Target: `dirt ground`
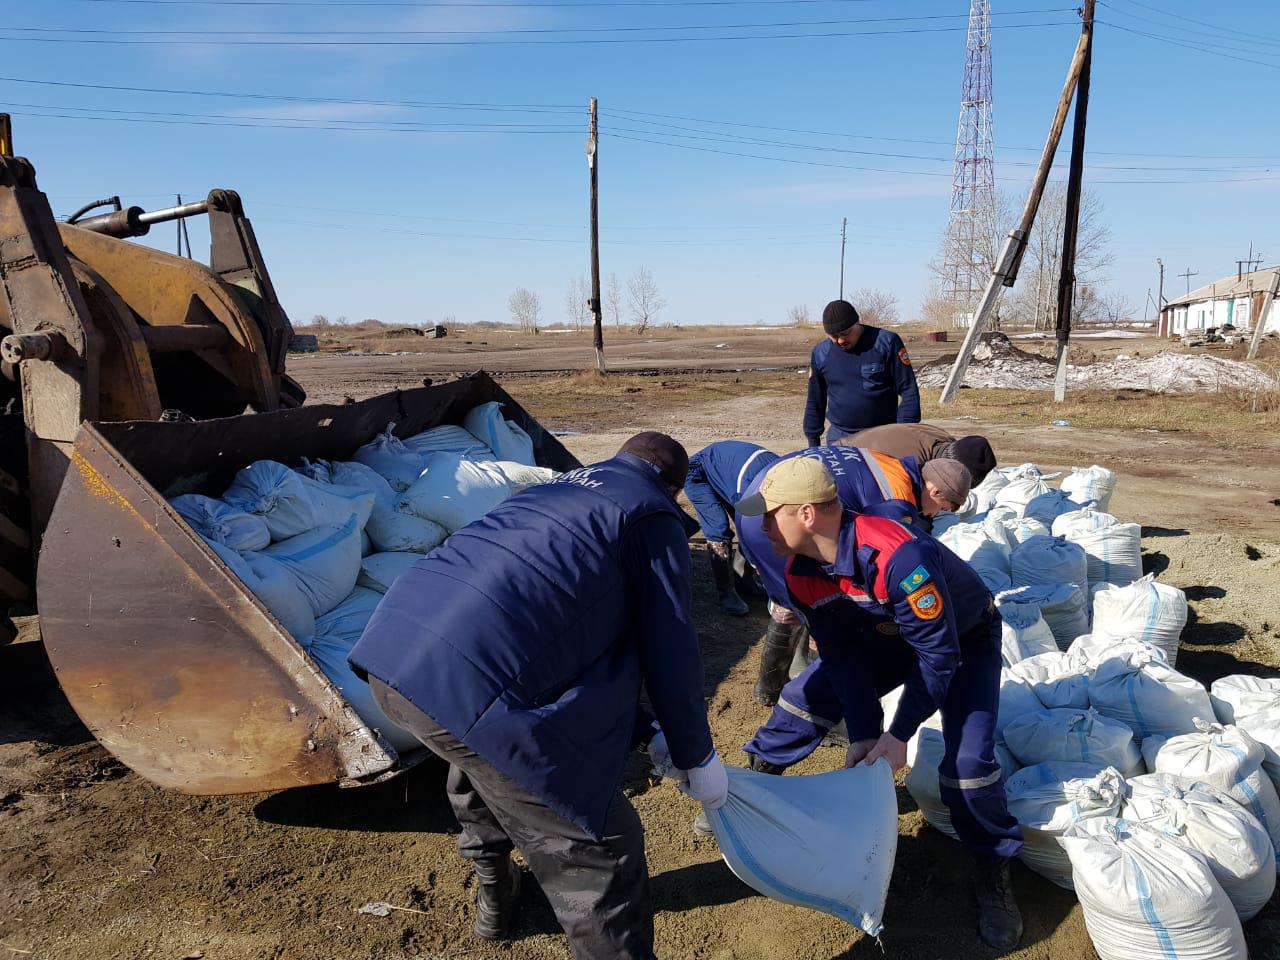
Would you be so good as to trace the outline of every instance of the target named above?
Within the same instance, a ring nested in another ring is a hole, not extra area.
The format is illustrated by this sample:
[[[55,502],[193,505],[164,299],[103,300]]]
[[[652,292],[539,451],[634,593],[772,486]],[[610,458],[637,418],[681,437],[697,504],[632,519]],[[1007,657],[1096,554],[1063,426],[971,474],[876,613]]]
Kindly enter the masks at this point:
[[[353,791],[323,786],[267,795],[199,798],[160,790],[123,768],[92,740],[62,698],[38,645],[0,648],[0,953],[20,958],[560,958],[569,956],[550,911],[532,882],[521,897],[525,915],[513,943],[492,946],[471,939],[470,873],[452,850],[456,828],[442,795],[442,771],[427,764],[394,781]],[[1021,417],[1002,409],[996,419],[937,421],[960,433],[985,432],[1004,462],[1035,461],[1053,469],[1098,462],[1121,474],[1112,512],[1144,524],[1144,564],[1187,592],[1192,610],[1178,666],[1204,682],[1234,672],[1280,675],[1280,447],[1273,435],[1227,445],[1208,433],[1052,427],[1052,407],[1030,405]],[[717,369],[720,373],[615,377],[602,383],[531,371],[580,369],[590,352],[576,343],[525,364],[514,349],[496,357],[477,351],[405,357],[314,356],[291,361],[291,371],[318,401],[358,398],[462,369],[506,369],[500,381],[584,462],[609,455],[628,434],[644,428],[666,429],[692,449],[724,437],[751,439],[783,452],[799,445],[805,362],[808,337],[767,337],[722,357],[729,334],[680,343],[680,363],[672,363],[672,348],[617,357],[617,366]],[[870,957],[977,960],[995,955],[977,939],[966,862],[960,848],[925,825],[906,791],[900,789],[899,851],[880,944],[833,918],[768,901],[733,878],[710,840],[697,838],[688,829],[696,807],[669,784],[651,785],[636,760],[626,784],[646,827],[660,957],[828,960]],[[742,620],[719,618],[701,544],[694,542],[695,616],[701,640],[712,731],[721,752],[731,763],[766,713],[749,699],[766,615],[760,603]],[[1019,866],[1014,869],[1027,932],[1015,957],[1066,960],[1094,957],[1075,898]],[[1280,957],[1280,905],[1275,900],[1244,928],[1253,958]],[[799,772],[836,768],[843,752],[824,747]],[[370,900],[403,907],[384,919],[355,912]]]

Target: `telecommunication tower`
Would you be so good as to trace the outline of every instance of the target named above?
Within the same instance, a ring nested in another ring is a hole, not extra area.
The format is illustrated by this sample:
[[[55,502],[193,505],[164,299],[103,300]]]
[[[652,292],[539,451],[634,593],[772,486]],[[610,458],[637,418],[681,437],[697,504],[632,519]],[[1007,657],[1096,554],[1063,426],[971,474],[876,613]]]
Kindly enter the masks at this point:
[[[953,185],[948,226],[943,259],[944,295],[953,304],[953,316],[957,325],[966,325],[992,269],[998,240],[995,221],[994,150],[992,103],[991,13],[989,0],[971,0],[967,37],[965,66],[953,169]]]

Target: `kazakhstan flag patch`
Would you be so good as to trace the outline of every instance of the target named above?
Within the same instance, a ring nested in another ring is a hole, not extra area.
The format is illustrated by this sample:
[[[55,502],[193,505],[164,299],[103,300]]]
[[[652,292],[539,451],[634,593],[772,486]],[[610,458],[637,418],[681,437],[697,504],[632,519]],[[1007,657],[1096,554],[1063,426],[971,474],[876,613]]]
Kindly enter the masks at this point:
[[[930,579],[930,574],[923,565],[919,565],[911,573],[900,582],[900,586],[904,593],[911,593],[920,588],[924,583]]]

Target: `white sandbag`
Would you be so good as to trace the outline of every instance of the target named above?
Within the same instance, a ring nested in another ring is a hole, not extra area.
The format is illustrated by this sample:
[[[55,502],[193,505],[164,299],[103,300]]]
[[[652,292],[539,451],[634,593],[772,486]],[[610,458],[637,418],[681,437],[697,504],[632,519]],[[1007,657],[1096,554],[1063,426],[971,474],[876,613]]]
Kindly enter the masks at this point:
[[[950,529],[965,523],[969,522],[969,518],[950,512],[941,512],[932,518],[930,532],[935,538],[939,538]]]
[[[1263,768],[1264,752],[1262,746],[1246,732],[1235,726],[1201,722],[1195,732],[1166,739],[1157,744],[1152,760],[1147,761],[1148,770],[1194,781],[1201,781],[1225,793],[1255,816],[1271,838],[1273,844],[1280,850],[1280,797]],[[1143,747],[1144,756],[1149,755],[1145,741]]]
[[[1068,541],[1082,548],[1086,554],[1088,583],[1090,587],[1102,583],[1117,585],[1127,585],[1142,577],[1141,540],[1141,526],[1136,523],[1114,523],[1088,532],[1078,531],[1066,535]]]
[[[1280,678],[1266,678],[1249,675],[1230,675],[1214,681],[1210,688],[1210,695],[1218,720],[1223,723],[1238,723],[1252,715],[1280,711]]]
[[[465,416],[462,426],[494,452],[492,459],[513,461],[528,465],[535,465],[533,442],[528,433],[516,423],[503,419],[502,404],[495,400],[475,407]]]
[[[323,526],[343,523],[349,514],[356,514],[358,528],[363,528],[374,505],[374,497],[363,490],[319,482],[277,462],[264,460],[256,462],[238,472],[222,498],[227,503],[246,512],[260,516],[266,521],[272,541],[283,541]]]
[[[1100,588],[1092,593],[1093,612],[1092,627],[1094,631],[1115,636],[1131,637],[1151,643],[1164,651],[1171,665],[1176,665],[1179,638],[1186,623],[1188,610],[1185,594],[1180,589],[1156,582],[1153,573],[1134,581],[1131,585]]]
[[[169,503],[181,517],[205,540],[219,543],[235,551],[248,551],[259,550],[267,546],[271,539],[269,530],[263,518],[217,499],[195,494],[186,494],[173,498]]]
[[[762,894],[776,900],[832,914],[876,937],[883,928],[882,916],[896,854],[897,836],[897,807],[893,776],[886,761],[818,775],[778,777],[730,766],[727,802],[706,814],[726,863],[737,877]],[[858,829],[848,829],[849,810],[857,810]]]
[[[1256,818],[1227,794],[1204,783],[1189,783],[1181,778],[1164,774],[1148,774],[1131,779],[1122,815],[1127,820],[1141,822],[1182,843],[1202,856],[1243,922],[1251,919],[1268,903],[1276,887],[1276,856],[1272,841]]]
[[[515,461],[491,460],[487,465],[495,469],[502,474],[509,484],[513,495],[531,487],[547,483],[559,476],[559,472],[549,468],[526,465]]]
[[[1011,580],[1015,586],[1031,586],[1072,584],[1087,591],[1088,579],[1088,567],[1087,558],[1082,548],[1061,538],[1049,536],[1040,536],[1028,539],[1013,549],[1010,559]]]
[[[941,729],[921,727],[917,733],[915,753],[904,781],[905,786],[927,821],[936,829],[954,839],[959,839],[952,824],[950,811],[941,799],[939,769],[946,749]]]
[[[1074,887],[1084,912],[1086,927],[1100,960],[1244,960],[1248,953],[1237,913],[1203,857],[1176,839],[1166,837],[1154,828],[1126,819],[1099,817],[1076,821],[1060,839],[1072,863]]]
[[[993,538],[992,532],[982,522],[955,525],[938,538],[940,542],[974,569],[993,593],[1008,589],[1010,582],[1010,549],[1000,534]]]
[[[1052,523],[1052,534],[1070,539],[1075,534],[1091,532],[1121,522],[1114,516],[1088,505],[1059,515]]]
[[[1144,772],[1142,760],[1131,730],[1127,726],[1103,716],[1091,709],[1050,709],[1022,715],[1011,721],[1003,730],[1004,740],[1020,765],[1025,766],[1054,761],[1080,762],[1114,767],[1127,777]]]
[[[989,517],[986,522],[989,526],[997,523],[1003,529],[1011,547],[1015,547],[1019,544],[1036,537],[1049,535],[1049,529],[1038,520],[1031,518],[1021,518],[1015,517],[1004,519]]]
[[[1146,642],[1130,638],[1119,638],[1100,633],[1091,633],[1078,636],[1067,649],[1068,653],[1084,661],[1092,675],[1104,661],[1114,658],[1124,658],[1134,653],[1147,653],[1158,659],[1167,661],[1165,651]]]
[[[362,558],[370,555],[375,551],[367,530],[362,530],[360,536],[360,552]]]
[[[1049,485],[1044,482],[1038,469],[1028,464],[1016,469],[1021,472],[998,491],[992,505],[1007,507],[1016,511],[1019,516],[1023,516],[1030,501],[1050,490]]]
[[[1093,673],[1089,686],[1091,705],[1097,711],[1130,727],[1138,741],[1153,735],[1169,737],[1195,732],[1197,720],[1212,721],[1214,716],[1207,692],[1199,682],[1178,672],[1161,659],[1147,652],[1132,652],[1125,656],[1110,657],[1099,664]]]
[[[970,491],[974,499],[973,511],[975,515],[987,512],[991,509],[1000,490],[1009,483],[1010,477],[1003,473],[998,468],[990,471],[985,479]]]
[[[393,432],[395,424],[391,422],[385,430],[371,441],[358,449],[352,457],[353,461],[370,467],[387,481],[395,492],[404,492],[422,473],[424,457],[410,450]]]
[[[404,439],[403,443],[406,449],[422,457],[435,452],[455,453],[479,460],[493,460],[496,455],[486,443],[463,426],[454,424],[446,424],[434,427]]]
[[[1079,504],[1095,503],[1098,510],[1105,511],[1109,509],[1110,500],[1116,486],[1116,475],[1112,470],[1096,465],[1086,468],[1073,467],[1070,475],[1063,479],[1060,488]]]
[[[1057,839],[1078,819],[1103,816],[1118,817],[1126,794],[1125,780],[1115,768],[1082,763],[1049,762],[1022,768],[1006,782],[1007,809],[1019,822],[1024,843],[1018,856],[1029,868],[1061,887],[1072,890],[1072,869],[1070,860]]]
[[[1039,611],[1052,632],[1060,650],[1066,650],[1075,638],[1089,632],[1088,609],[1084,592],[1074,584],[1065,584],[1017,587],[997,594],[995,600],[998,607],[1014,604],[1034,607]]]
[[[304,638],[313,634],[315,625],[314,614],[310,601],[299,588],[293,575],[283,565],[263,564],[258,570],[251,566],[244,556],[217,542],[208,541],[210,547],[241,581],[245,586],[268,610],[288,633],[296,639]]]
[[[470,461],[456,454],[436,453],[427,457],[422,474],[402,496],[398,508],[415,516],[437,522],[450,534],[485,515],[512,494],[510,484],[499,470],[489,464]]]
[[[292,580],[295,589],[305,597],[313,616],[317,617],[331,610],[347,596],[355,585],[361,563],[360,528],[355,514],[349,514],[347,521],[340,526],[320,526],[306,533],[273,544],[259,552],[244,554],[245,561],[261,579],[278,578],[282,573]]]
[[[387,506],[377,506],[370,517],[366,529],[375,552],[412,552],[426,555],[441,544],[448,535],[447,531],[437,523]]]
[[[1088,677],[1083,663],[1065,653],[1059,652],[1055,647],[1051,651],[1034,656],[1001,671],[1001,680],[997,721],[997,732],[1002,733],[1010,722],[1022,716],[1048,709],[1069,708],[1081,711],[1089,707]]]
[[[1034,498],[1027,503],[1023,513],[1023,518],[1034,519],[1051,528],[1056,518],[1063,514],[1077,510],[1079,505],[1070,499],[1066,494],[1059,490],[1050,489]]]
[[[396,493],[387,480],[371,467],[354,461],[316,461],[313,466],[323,465],[325,476],[316,478],[340,486],[361,489],[373,494],[377,505],[393,506],[397,498]]]
[[[997,607],[1002,620],[1001,635],[1002,664],[1007,667],[1040,654],[1058,651],[1055,638],[1037,606],[1013,603]]]
[[[411,552],[385,552],[372,554],[361,561],[356,583],[360,586],[384,595],[397,578],[405,572],[425,555]]]

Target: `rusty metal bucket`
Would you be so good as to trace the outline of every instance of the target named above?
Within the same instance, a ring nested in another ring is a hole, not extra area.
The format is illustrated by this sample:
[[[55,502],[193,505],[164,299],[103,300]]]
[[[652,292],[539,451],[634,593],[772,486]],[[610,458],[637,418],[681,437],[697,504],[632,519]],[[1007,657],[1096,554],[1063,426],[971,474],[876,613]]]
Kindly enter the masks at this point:
[[[302,458],[345,459],[393,421],[401,438],[440,424],[459,423],[475,404],[502,400],[506,415],[531,433],[538,464],[562,470],[578,466],[577,461],[484,372],[442,385],[388,394],[353,404],[318,406],[199,422],[85,422],[77,433],[72,461],[45,534],[38,567],[39,614],[48,656],[73,709],[103,745],[130,768],[158,785],[193,794],[246,793],[328,782],[370,782],[394,773],[409,762],[366,726],[298,644],[170,506],[165,499],[186,492],[220,495],[240,468],[263,458],[298,466]]]

